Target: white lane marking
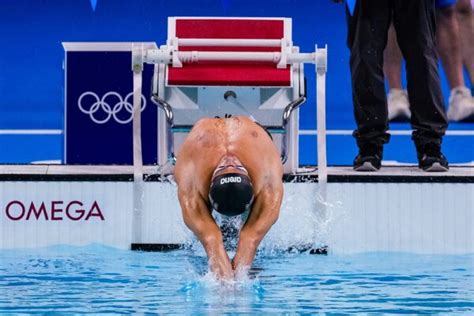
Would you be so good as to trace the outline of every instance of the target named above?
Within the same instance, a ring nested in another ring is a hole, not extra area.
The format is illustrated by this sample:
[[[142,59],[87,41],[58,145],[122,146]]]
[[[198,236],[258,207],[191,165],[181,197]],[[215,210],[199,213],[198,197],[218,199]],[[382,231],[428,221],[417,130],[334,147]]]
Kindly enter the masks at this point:
[[[42,160],[38,161],[31,161],[30,164],[40,164],[44,165],[61,164],[62,162],[62,160]]]
[[[474,130],[453,130],[445,132],[447,136],[474,136]],[[328,130],[326,131],[327,135],[352,135],[353,130]],[[390,130],[387,132],[393,135],[411,136],[412,132],[412,130]],[[300,130],[299,133],[301,135],[317,135],[317,130]]]
[[[40,130],[20,129],[7,129],[3,130],[0,130],[0,135],[61,135],[63,134],[63,130]]]

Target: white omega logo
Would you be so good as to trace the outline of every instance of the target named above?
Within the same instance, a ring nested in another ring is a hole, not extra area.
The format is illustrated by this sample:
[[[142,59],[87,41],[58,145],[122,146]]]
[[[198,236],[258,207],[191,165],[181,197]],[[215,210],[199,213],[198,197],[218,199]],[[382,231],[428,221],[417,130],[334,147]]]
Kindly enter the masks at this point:
[[[121,95],[114,91],[107,92],[101,99],[95,92],[88,91],[81,94],[78,100],[78,107],[83,114],[88,114],[91,120],[97,124],[106,124],[112,117],[118,124],[127,124],[131,122],[133,118],[133,104],[128,101],[133,96],[133,92],[129,93],[124,100]],[[141,94],[141,113],[146,109],[146,98]],[[106,114],[104,118],[97,118],[95,114],[99,112],[102,112]],[[110,103],[110,100],[116,99],[117,102],[111,106],[106,100],[108,97]],[[119,118],[118,113],[124,109],[128,114],[124,117],[122,114]],[[90,96],[89,98],[83,99],[88,96]]]

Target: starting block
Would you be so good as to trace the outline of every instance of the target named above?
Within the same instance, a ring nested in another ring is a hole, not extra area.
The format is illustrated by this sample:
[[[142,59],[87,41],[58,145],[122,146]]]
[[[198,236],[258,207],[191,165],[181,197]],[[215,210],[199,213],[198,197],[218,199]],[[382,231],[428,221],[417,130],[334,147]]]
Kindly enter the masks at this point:
[[[306,100],[303,63],[320,63],[325,70],[326,49],[321,49],[311,53],[300,53],[298,47],[292,44],[291,18],[233,18],[171,17],[168,20],[168,38],[166,44],[157,49],[145,50],[137,46],[132,57],[133,69],[136,76],[140,73],[144,63],[155,64],[152,86],[152,101],[162,109],[158,115],[158,163],[163,164],[170,160],[174,162],[178,151],[187,134],[198,120],[205,117],[223,116],[227,114],[248,116],[262,125],[271,133],[275,144],[280,151],[285,173],[294,173],[298,167],[298,150],[299,108]]]

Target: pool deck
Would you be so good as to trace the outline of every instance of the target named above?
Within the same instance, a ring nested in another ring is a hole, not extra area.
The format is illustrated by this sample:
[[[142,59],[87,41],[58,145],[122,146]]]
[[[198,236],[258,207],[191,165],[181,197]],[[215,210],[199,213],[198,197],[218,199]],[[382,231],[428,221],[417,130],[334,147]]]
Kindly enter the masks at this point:
[[[133,166],[64,165],[0,165],[0,181],[87,181],[133,181]],[[384,166],[377,172],[364,172],[354,171],[351,166],[336,166],[334,167],[328,167],[328,182],[463,182],[474,183],[474,166],[451,166],[449,172],[424,172],[416,166]],[[287,174],[283,177],[285,182],[306,182],[317,181],[317,168],[300,168],[296,174]],[[162,181],[161,173],[159,174],[157,166],[145,166],[143,167],[145,181]]]

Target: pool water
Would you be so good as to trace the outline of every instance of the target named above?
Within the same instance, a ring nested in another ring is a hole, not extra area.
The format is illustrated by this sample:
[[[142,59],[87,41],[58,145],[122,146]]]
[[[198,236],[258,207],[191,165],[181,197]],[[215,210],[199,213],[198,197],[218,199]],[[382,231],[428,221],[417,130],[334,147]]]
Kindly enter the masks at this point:
[[[207,271],[206,259],[202,251],[180,250],[167,253],[149,253],[120,250],[94,245],[84,247],[56,247],[37,250],[0,250],[0,313],[48,312],[67,313],[91,312],[96,313],[163,313],[186,314],[204,313],[208,314],[235,313],[349,313],[364,312],[387,313],[474,313],[474,255],[444,256],[391,253],[377,253],[350,255],[312,255],[305,253],[288,253],[265,251],[257,256],[254,266],[247,277],[240,276],[233,282],[223,283],[216,281]]]

